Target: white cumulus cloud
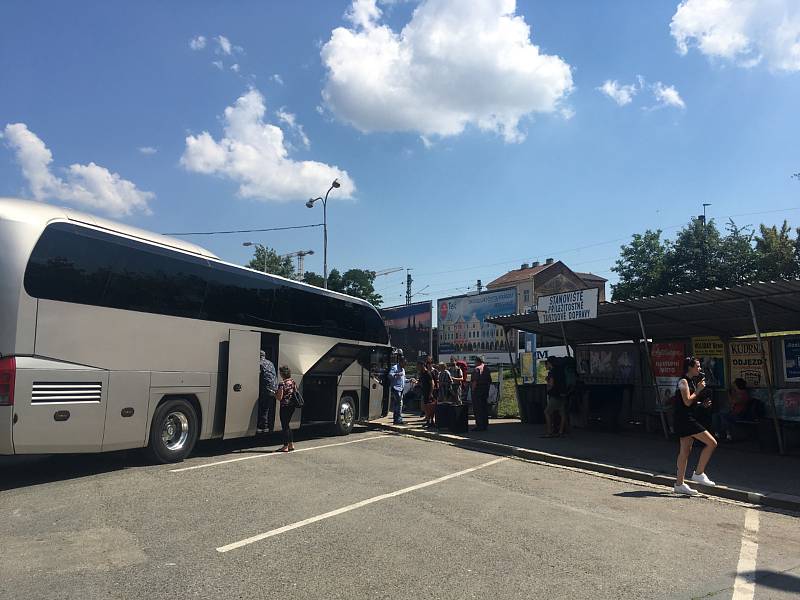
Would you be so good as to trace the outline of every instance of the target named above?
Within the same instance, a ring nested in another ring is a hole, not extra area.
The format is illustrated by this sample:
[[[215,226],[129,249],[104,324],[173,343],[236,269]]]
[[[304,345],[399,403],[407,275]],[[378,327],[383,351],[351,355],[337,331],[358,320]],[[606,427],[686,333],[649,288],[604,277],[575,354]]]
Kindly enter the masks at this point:
[[[191,49],[195,51],[205,49],[207,41],[205,37],[201,35],[198,35],[190,40],[189,45]]]
[[[148,146],[143,146],[138,148],[138,150],[141,154],[148,155],[156,154],[158,150],[154,147]]]
[[[653,93],[657,102],[657,107],[672,107],[685,109],[686,105],[675,86],[668,86],[659,81],[652,86]]]
[[[131,182],[122,178],[117,174],[92,162],[86,165],[73,164],[66,168],[64,179],[51,172],[52,154],[43,141],[23,123],[14,123],[5,125],[3,134],[6,144],[15,154],[33,197],[38,200],[51,199],[106,213],[117,217],[130,215],[136,212],[152,214],[148,204],[155,196],[153,193],[140,190]]]
[[[334,115],[364,132],[383,131],[412,131],[424,136],[451,136],[461,134],[468,125],[501,134],[507,142],[518,142],[525,138],[519,127],[521,119],[536,113],[561,113],[562,103],[573,87],[571,67],[560,57],[543,53],[532,41],[530,27],[522,16],[516,14],[516,0],[422,0],[408,23],[398,33],[381,21],[382,13],[375,0],[354,0],[345,16],[351,26],[335,28],[320,54],[328,72],[322,97]]]
[[[232,180],[239,185],[238,194],[243,197],[282,201],[306,199],[317,195],[329,187],[334,178],[342,184],[337,194],[341,197],[351,197],[355,190],[354,183],[346,171],[324,163],[313,161],[297,161],[290,157],[283,130],[278,126],[265,122],[266,108],[264,98],[258,90],[251,89],[225,109],[223,117],[223,137],[217,141],[208,131],[186,137],[186,147],[180,162],[188,171],[219,176]],[[290,127],[298,127],[294,115],[281,111],[284,115],[283,122],[291,116]]]
[[[635,84],[621,84],[616,80],[606,80],[597,90],[606,95],[620,106],[624,106],[631,103],[640,88]]]
[[[682,0],[671,20],[670,29],[680,53],[685,55],[693,46],[708,57],[731,61],[740,66],[749,67],[764,63],[772,70],[800,71],[800,0]]]

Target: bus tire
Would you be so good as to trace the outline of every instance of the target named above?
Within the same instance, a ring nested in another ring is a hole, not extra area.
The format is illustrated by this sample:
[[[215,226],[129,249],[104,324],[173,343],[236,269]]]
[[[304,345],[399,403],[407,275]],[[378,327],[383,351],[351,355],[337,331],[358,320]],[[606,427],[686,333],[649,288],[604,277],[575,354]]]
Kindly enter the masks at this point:
[[[337,414],[337,420],[335,426],[335,433],[342,436],[347,435],[352,431],[355,422],[356,412],[356,405],[354,399],[349,396],[344,396],[340,401],[339,408]]]
[[[153,460],[161,464],[182,462],[193,449],[199,435],[199,421],[195,409],[190,402],[182,398],[174,398],[166,401],[159,405],[155,412],[151,423],[148,447],[149,454]]]

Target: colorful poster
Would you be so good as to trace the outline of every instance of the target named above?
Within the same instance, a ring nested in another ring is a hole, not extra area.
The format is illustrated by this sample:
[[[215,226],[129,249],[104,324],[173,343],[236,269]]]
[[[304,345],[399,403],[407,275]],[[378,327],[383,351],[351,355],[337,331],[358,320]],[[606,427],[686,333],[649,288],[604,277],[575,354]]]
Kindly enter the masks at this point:
[[[508,363],[509,357],[503,328],[484,321],[488,317],[515,314],[517,310],[517,288],[506,288],[501,290],[447,298],[438,300],[438,346],[439,360],[446,361],[453,357],[470,361],[477,355],[482,355],[488,364]],[[512,347],[515,356],[517,341],[514,335]]]
[[[579,373],[585,377],[588,383],[633,384],[639,383],[639,351],[637,346],[632,344],[614,344],[612,345],[581,346],[577,355],[578,369]]]
[[[431,336],[432,306],[431,300],[407,305],[380,309],[381,315],[389,331],[391,344],[395,347],[402,349],[406,360],[410,362],[415,361],[421,356],[428,356],[431,352]]]
[[[700,360],[701,367],[706,376],[707,385],[714,387],[725,387],[725,379],[724,344],[720,338],[711,336],[712,337],[698,337],[692,338],[693,355]]]
[[[800,381],[800,337],[787,337],[783,339],[783,352],[784,380],[788,382],[795,382]]]
[[[525,352],[521,354],[521,373],[523,378],[523,382],[527,383],[535,381],[534,361],[533,359],[534,353],[530,352]]]
[[[767,384],[764,373],[762,356],[759,342],[753,338],[748,340],[738,340],[729,344],[731,371],[730,377],[731,383],[738,378],[745,380],[750,388],[766,388]],[[769,340],[764,340],[764,349],[768,367],[772,375],[771,366]]]
[[[678,382],[682,375],[685,352],[683,343],[676,342],[668,343],[653,343],[651,349],[653,365],[653,372],[657,389],[657,408],[666,409],[671,406]]]

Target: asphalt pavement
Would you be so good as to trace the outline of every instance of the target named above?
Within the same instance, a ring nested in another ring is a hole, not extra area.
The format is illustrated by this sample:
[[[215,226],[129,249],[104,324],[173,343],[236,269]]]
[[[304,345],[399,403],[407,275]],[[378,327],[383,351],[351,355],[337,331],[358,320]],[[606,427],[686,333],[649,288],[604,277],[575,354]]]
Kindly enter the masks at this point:
[[[396,434],[359,429],[348,437],[317,437],[313,431],[301,434],[295,453],[276,454],[277,438],[202,443],[194,457],[178,465],[149,465],[138,453],[7,458],[0,461],[0,599],[257,598],[493,598],[725,598],[790,599],[800,595],[800,522],[797,515],[712,497],[680,498],[661,487],[617,477],[524,461]]]

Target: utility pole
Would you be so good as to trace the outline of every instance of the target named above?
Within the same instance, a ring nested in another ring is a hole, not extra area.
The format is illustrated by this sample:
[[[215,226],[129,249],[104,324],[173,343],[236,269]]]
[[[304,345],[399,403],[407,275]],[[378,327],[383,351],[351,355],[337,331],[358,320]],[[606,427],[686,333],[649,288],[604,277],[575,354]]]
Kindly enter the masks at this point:
[[[413,281],[410,272],[411,268],[407,268],[406,287],[406,305],[409,305],[411,301],[411,285]]]
[[[707,243],[707,229],[706,208],[712,204],[710,203],[702,203],[703,208],[702,223],[703,227],[702,250],[702,282],[704,286],[707,286],[708,270],[708,263],[707,254],[708,250]]]

